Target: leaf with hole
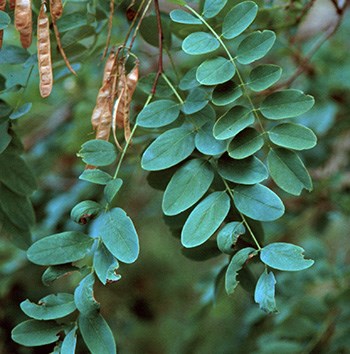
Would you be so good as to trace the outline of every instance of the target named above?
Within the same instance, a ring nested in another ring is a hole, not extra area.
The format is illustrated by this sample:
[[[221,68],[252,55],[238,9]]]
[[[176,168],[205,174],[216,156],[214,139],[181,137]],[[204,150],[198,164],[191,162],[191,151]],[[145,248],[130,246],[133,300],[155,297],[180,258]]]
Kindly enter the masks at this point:
[[[275,242],[263,247],[260,253],[260,258],[263,263],[272,268],[284,271],[298,271],[306,269],[310,267],[314,264],[314,261],[309,259],[304,259],[304,249],[300,247],[293,244],[281,242]]]
[[[52,235],[43,238],[37,241],[28,249],[27,254],[28,259],[32,262],[39,265],[55,265],[73,262],[77,261],[85,257],[92,247],[94,240],[88,236],[81,232],[75,231],[65,232]]]
[[[264,144],[264,140],[261,134],[257,132],[254,128],[247,128],[242,131],[233,139],[229,145],[228,150],[229,156],[235,159],[243,159],[254,154],[254,153],[258,151],[262,148]]]
[[[93,201],[87,200],[79,203],[73,208],[70,215],[71,219],[77,223],[81,224],[85,224],[90,220],[98,215],[102,210],[102,206],[98,203]]]
[[[162,208],[165,215],[176,215],[187,209],[196,203],[208,190],[214,178],[214,173],[210,164],[205,160],[197,159],[193,159],[182,166],[181,166],[173,176],[168,185],[163,196]]]
[[[275,296],[275,287],[276,281],[273,272],[269,272],[265,269],[259,278],[255,288],[254,297],[254,301],[259,304],[259,307],[264,311],[268,313],[274,313],[278,312],[276,307]]]
[[[274,32],[269,30],[265,30],[263,31],[256,31],[247,36],[239,45],[237,51],[237,59],[240,64],[249,64],[264,57],[269,51],[272,47],[276,39],[276,36]]]
[[[223,140],[234,137],[243,130],[254,123],[255,119],[253,114],[250,109],[246,107],[237,105],[239,106],[235,106],[221,116],[216,122],[213,129],[213,133],[216,139]]]
[[[271,149],[267,158],[268,168],[271,176],[274,181],[280,188],[293,195],[300,195],[300,194],[304,188],[310,191],[312,190],[312,183],[311,178],[299,156],[295,152],[285,149],[280,148],[278,149]]]
[[[313,107],[314,103],[314,98],[309,95],[305,95],[302,91],[293,89],[288,89],[281,91],[275,92],[269,95],[262,103],[260,107],[260,111],[266,118],[274,120],[296,117],[308,111]]]
[[[282,70],[279,66],[271,64],[261,64],[253,69],[250,74],[249,77],[248,87],[252,90],[257,92],[265,90],[271,86],[279,80],[282,74]]]
[[[194,32],[185,38],[182,44],[182,48],[185,53],[192,55],[200,55],[212,52],[219,48],[220,44],[218,40],[211,34],[206,32]]]
[[[285,208],[280,198],[275,193],[265,186],[258,184],[251,186],[237,185],[234,190],[234,203],[239,212],[255,220],[262,221],[272,221],[278,219],[284,214]]]
[[[99,313],[100,305],[96,300],[95,301],[93,288],[95,280],[94,274],[90,273],[86,277],[82,279],[77,287],[74,292],[74,301],[77,308],[80,313],[85,316],[93,316]]]
[[[227,224],[218,232],[217,239],[217,245],[220,251],[226,254],[233,254],[234,252],[234,247],[240,235],[244,234],[246,231],[244,226],[242,222],[231,222]]]
[[[178,117],[180,113],[180,105],[174,101],[168,100],[159,100],[149,104],[141,111],[137,117],[137,124],[142,127],[147,128],[156,128],[165,126],[175,121]]]
[[[215,85],[224,83],[230,80],[234,76],[235,72],[235,68],[231,61],[219,56],[213,59],[209,59],[203,62],[198,68],[196,74],[196,78],[199,83],[203,85]]]
[[[194,132],[192,126],[185,125],[181,127],[169,130],[162,134],[147,148],[142,157],[141,164],[143,169],[150,171],[160,170],[168,168],[177,164],[187,158],[193,151],[195,147],[194,144]]]
[[[311,149],[315,146],[317,142],[317,138],[312,130],[302,125],[290,123],[284,123],[276,126],[271,129],[268,133],[269,139],[275,144],[287,148],[297,150]]]
[[[189,216],[184,225],[181,235],[181,241],[183,246],[187,248],[195,247],[201,245],[211,237],[219,227],[229,212],[230,206],[230,197],[224,192],[213,192],[198,204]]]

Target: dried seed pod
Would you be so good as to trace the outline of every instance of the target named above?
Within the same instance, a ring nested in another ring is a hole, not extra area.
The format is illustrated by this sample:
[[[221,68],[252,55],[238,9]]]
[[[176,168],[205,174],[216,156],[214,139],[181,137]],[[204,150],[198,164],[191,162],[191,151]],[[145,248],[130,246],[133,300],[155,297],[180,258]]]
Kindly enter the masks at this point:
[[[40,93],[42,97],[48,97],[50,94],[52,89],[53,81],[52,69],[51,56],[50,33],[49,32],[49,21],[46,12],[45,4],[42,3],[39,14],[38,19],[37,37],[38,61],[40,80]]]
[[[16,0],[9,0],[9,6],[10,10],[14,10],[16,5]]]
[[[26,28],[30,25],[32,25],[32,17],[31,0],[16,0],[15,9],[14,19],[16,30],[21,31]]]
[[[20,32],[20,40],[23,48],[27,48],[31,45],[32,41],[32,25],[30,22],[30,25],[29,25],[22,30]]]
[[[1,11],[5,11],[6,5],[6,0],[0,0],[0,9]],[[0,30],[0,48],[2,47],[3,37],[3,30]]]
[[[57,25],[56,20],[62,15],[63,9],[61,0],[50,0],[50,9],[52,21],[52,23],[55,35],[57,44],[57,46],[64,61],[69,70],[75,75],[77,75],[75,71],[72,67],[65,53],[61,43],[60,34]]]
[[[110,10],[108,24],[108,30],[106,44],[102,57],[102,61],[104,59],[107,53],[110,42],[112,29],[113,25],[113,21],[114,9],[115,8],[114,4],[114,0],[110,0]]]
[[[117,115],[119,110],[120,102],[121,104],[121,99],[124,95],[124,87],[119,94],[119,96],[116,101],[113,108],[112,121],[112,127],[113,137],[116,144],[120,150],[122,149],[120,145],[116,135],[117,123]]]

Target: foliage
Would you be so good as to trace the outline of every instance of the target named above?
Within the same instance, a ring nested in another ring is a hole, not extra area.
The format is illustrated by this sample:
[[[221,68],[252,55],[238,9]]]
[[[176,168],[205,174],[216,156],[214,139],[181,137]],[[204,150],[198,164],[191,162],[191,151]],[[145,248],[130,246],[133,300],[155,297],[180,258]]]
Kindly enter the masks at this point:
[[[223,1],[213,0],[197,1],[190,5],[182,1],[89,2],[65,1],[63,14],[53,6],[60,1],[52,1],[48,9],[38,1],[32,1],[33,17],[45,18],[46,31],[50,18],[55,36],[50,38],[38,28],[38,65],[35,45],[26,49],[18,46],[18,38],[13,25],[19,17],[8,7],[0,13],[0,29],[6,30],[0,56],[0,229],[4,253],[1,257],[2,297],[14,292],[18,286],[25,289],[11,306],[12,343],[7,345],[11,352],[35,353],[39,345],[48,353],[116,353],[117,347],[125,353],[146,352],[206,352],[231,353],[233,346],[239,352],[274,353],[346,353],[349,312],[346,306],[348,267],[346,263],[348,249],[342,232],[348,228],[349,204],[347,174],[339,169],[348,167],[349,125],[345,119],[348,87],[344,81],[339,85],[330,79],[329,63],[335,66],[334,51],[344,55],[340,66],[346,74],[347,56],[339,38],[350,24],[341,5],[330,4],[337,12],[334,28],[311,47],[310,54],[319,50],[316,69],[311,64],[312,55],[303,55],[314,42],[299,39],[312,11],[311,2]],[[162,313],[170,302],[174,308],[173,318],[182,319],[183,313],[198,312],[186,321],[186,336],[180,319],[178,323]],[[49,293],[39,285],[38,267],[28,264],[26,258],[34,264],[45,267],[40,281],[53,289]],[[161,213],[175,240],[164,240],[164,225],[158,221]],[[200,260],[202,281],[193,281],[193,264]],[[146,329],[148,321],[164,325],[162,330]],[[51,52],[50,61],[43,63],[43,50]],[[138,166],[147,172],[147,181],[157,192],[146,188],[145,175]],[[103,52],[109,52],[102,75]],[[335,140],[334,155],[328,156],[329,147]],[[22,44],[25,33],[17,24]],[[96,138],[87,119],[91,115]],[[312,168],[313,183],[305,165]],[[192,300],[198,293],[203,294],[200,301]],[[157,334],[167,340],[157,344]],[[177,284],[184,282],[184,290],[179,290]],[[19,305],[27,319],[14,307]],[[181,244],[183,255],[176,255]],[[294,59],[297,76],[292,73]],[[155,8],[146,14],[152,2]]]

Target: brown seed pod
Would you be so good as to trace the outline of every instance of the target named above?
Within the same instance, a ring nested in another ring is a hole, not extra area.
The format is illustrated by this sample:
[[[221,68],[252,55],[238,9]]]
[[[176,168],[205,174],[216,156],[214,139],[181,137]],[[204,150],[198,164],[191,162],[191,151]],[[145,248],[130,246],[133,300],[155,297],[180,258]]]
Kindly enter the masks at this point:
[[[69,70],[75,75],[77,75],[75,71],[72,67],[65,53],[61,43],[60,34],[57,25],[56,20],[62,15],[63,9],[61,0],[50,0],[50,9],[52,21],[52,23],[55,35],[57,44],[57,46],[64,61]]]
[[[112,127],[113,137],[115,142],[117,146],[121,149],[121,147],[117,138],[116,134],[117,124],[116,125],[117,119],[117,114],[120,108],[119,108],[121,101],[121,100],[124,95],[124,87],[119,94],[119,96],[115,102],[113,109],[112,120]]]
[[[31,0],[16,0],[15,8],[14,21],[16,29],[21,32],[24,29],[32,25],[32,17]]]
[[[5,11],[6,5],[6,0],[0,0],[0,9],[1,11]],[[0,30],[0,48],[2,47],[3,37],[3,30]]]
[[[38,61],[40,80],[40,92],[41,96],[45,98],[49,96],[51,92],[53,84],[53,79],[51,57],[50,32],[49,34],[49,21],[47,16],[46,11],[45,3],[42,3],[39,14],[38,18],[37,37]]]
[[[30,24],[22,30],[20,32],[20,40],[23,48],[27,48],[31,45],[32,41],[32,24]]]
[[[115,8],[114,4],[114,0],[110,0],[110,10],[108,24],[108,31],[107,35],[106,44],[102,57],[102,61],[104,59],[107,53],[110,42],[112,29],[113,25],[113,21],[114,9]]]

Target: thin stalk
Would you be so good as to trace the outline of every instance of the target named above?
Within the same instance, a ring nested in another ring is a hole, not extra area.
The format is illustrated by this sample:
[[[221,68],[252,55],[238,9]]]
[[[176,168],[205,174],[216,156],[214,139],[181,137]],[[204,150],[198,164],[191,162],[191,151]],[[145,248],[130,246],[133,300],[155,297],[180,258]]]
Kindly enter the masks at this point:
[[[184,101],[183,100],[175,88],[167,77],[163,72],[162,75],[162,76],[175,95],[179,101],[181,103],[179,104],[184,104]]]

